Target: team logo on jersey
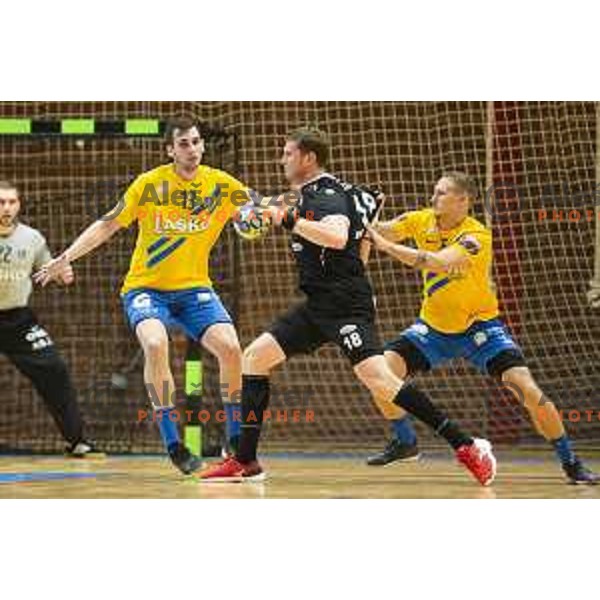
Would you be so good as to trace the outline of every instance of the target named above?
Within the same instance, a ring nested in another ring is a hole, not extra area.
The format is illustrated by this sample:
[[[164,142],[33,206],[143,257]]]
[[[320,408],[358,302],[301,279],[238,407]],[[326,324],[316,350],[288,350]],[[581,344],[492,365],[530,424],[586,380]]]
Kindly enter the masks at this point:
[[[340,335],[342,336],[346,336],[354,332],[358,329],[357,325],[349,324],[351,325],[346,325],[341,328],[340,331]]]
[[[298,253],[302,251],[303,250],[303,246],[301,243],[295,242],[291,244],[291,247],[293,252],[297,252]]]
[[[478,332],[473,336],[473,340],[476,346],[480,347],[484,345],[488,340],[488,335],[484,332]]]
[[[481,248],[481,244],[474,236],[470,235],[466,235],[459,239],[459,244],[463,247],[472,255],[476,255],[480,252]]]
[[[135,297],[132,302],[132,307],[136,309],[147,309],[152,307],[152,300],[149,294],[143,293],[136,296]]]
[[[190,215],[189,217],[176,215],[180,218],[172,219],[160,213],[155,216],[155,223],[154,232],[159,235],[182,234],[191,234],[200,232],[207,229],[210,222],[208,217],[208,213],[204,212],[197,216]]]

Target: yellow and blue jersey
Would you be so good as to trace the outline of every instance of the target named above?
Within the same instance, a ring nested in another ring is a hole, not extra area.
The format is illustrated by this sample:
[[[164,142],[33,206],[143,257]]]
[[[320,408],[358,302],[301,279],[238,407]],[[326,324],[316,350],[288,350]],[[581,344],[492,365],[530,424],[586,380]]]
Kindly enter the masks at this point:
[[[212,284],[209,274],[209,261],[210,253],[226,224],[248,197],[248,190],[243,184],[225,172],[205,166],[200,166],[194,181],[186,181],[177,175],[173,163],[154,169],[139,176],[126,192],[122,209],[114,219],[124,228],[137,221],[139,230],[136,245],[121,293],[143,288],[167,291],[183,290],[197,287],[210,288]]]
[[[420,317],[424,322],[441,333],[461,333],[467,331],[475,322],[491,320],[499,316],[498,302],[490,277],[492,261],[492,236],[490,231],[476,219],[468,217],[456,228],[446,231],[439,230],[433,209],[426,209],[407,213],[398,219],[392,226],[393,235],[398,241],[412,239],[419,249],[436,252],[448,247],[459,247],[470,259],[470,266],[463,275],[452,277],[446,274],[440,274],[427,270],[423,270],[423,301]]]

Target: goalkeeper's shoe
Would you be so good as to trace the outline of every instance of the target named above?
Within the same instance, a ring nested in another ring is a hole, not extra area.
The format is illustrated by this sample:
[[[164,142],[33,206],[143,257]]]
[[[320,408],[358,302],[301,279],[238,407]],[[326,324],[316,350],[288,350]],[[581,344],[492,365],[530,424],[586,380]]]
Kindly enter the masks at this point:
[[[577,459],[572,463],[563,463],[562,467],[567,477],[568,482],[575,485],[583,485],[581,484],[594,485],[600,483],[600,476],[585,467],[579,459]]]
[[[416,444],[412,445],[404,444],[396,439],[392,439],[382,451],[367,458],[367,465],[372,466],[384,466],[396,462],[413,462],[419,460],[420,456],[419,450]]]
[[[229,457],[223,461],[214,465],[199,473],[199,479],[204,482],[217,482],[229,483],[252,482],[260,482],[266,480],[266,474],[260,465],[256,460],[249,463],[241,463],[234,457]]]
[[[94,459],[105,458],[106,455],[95,447],[94,443],[88,440],[83,440],[70,445],[64,450],[67,457],[79,459]]]
[[[192,454],[184,444],[178,443],[169,450],[169,456],[173,464],[185,475],[189,475],[199,470],[202,466],[202,460],[198,457]]]
[[[496,475],[496,459],[492,452],[492,447],[489,441],[482,439],[474,439],[472,445],[464,445],[457,449],[456,454],[457,459],[471,472],[481,485],[486,486],[490,485],[493,481]]]

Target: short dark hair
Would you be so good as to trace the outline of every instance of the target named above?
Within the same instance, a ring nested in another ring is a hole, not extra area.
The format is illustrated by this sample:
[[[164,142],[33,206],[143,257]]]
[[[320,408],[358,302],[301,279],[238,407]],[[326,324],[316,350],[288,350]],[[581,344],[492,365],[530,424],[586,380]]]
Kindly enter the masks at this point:
[[[176,133],[179,132],[187,131],[195,127],[199,130],[201,137],[204,137],[201,125],[192,117],[182,115],[172,117],[167,120],[165,128],[164,137],[165,145],[173,145]]]
[[[330,153],[330,142],[326,133],[316,127],[310,126],[306,126],[295,130],[288,134],[287,140],[296,143],[301,152],[306,154],[312,152],[316,155],[316,159],[319,166],[324,167],[328,165]]]
[[[7,180],[0,180],[0,190],[16,190],[18,196],[20,195],[18,187],[11,182]]]
[[[450,171],[443,174],[443,177],[449,180],[458,188],[471,200],[476,200],[478,193],[477,187],[473,179],[463,172],[457,171]]]

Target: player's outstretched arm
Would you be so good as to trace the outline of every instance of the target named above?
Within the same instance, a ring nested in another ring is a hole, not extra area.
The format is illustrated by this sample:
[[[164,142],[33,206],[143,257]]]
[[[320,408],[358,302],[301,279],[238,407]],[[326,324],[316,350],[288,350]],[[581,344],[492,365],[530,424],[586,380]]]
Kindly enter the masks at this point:
[[[468,268],[470,264],[470,260],[459,248],[451,247],[438,252],[430,252],[422,250],[417,250],[401,244],[394,244],[381,235],[377,230],[372,227],[368,227],[369,236],[376,248],[409,266],[418,269],[425,269],[439,273],[446,273],[450,275],[458,275],[464,273]]]
[[[406,236],[398,232],[398,224],[402,222],[405,218],[405,215],[401,215],[396,218],[388,221],[375,221],[373,224],[374,229],[387,240],[391,242],[399,242],[406,238]]]
[[[51,260],[38,271],[34,276],[34,281],[43,286],[54,280],[63,280],[67,277],[71,263],[89,253],[103,244],[122,227],[115,219],[105,220],[100,219],[85,229],[79,237],[59,256]]]
[[[41,244],[39,246],[35,254],[32,266],[32,272],[34,273],[50,262],[53,258],[45,238],[42,236]],[[69,265],[55,280],[57,284],[70,285],[74,282],[74,273],[72,267]]]

